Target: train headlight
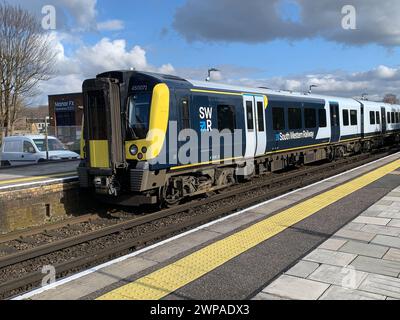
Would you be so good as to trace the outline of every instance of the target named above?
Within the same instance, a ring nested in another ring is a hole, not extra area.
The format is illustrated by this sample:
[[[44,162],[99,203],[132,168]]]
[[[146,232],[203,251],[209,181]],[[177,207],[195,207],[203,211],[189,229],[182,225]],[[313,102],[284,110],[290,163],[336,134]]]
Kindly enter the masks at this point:
[[[144,152],[144,154],[147,153],[147,147],[143,146],[141,150],[143,154]]]
[[[131,145],[129,151],[131,155],[135,156],[138,152],[139,151],[137,146],[135,145]]]

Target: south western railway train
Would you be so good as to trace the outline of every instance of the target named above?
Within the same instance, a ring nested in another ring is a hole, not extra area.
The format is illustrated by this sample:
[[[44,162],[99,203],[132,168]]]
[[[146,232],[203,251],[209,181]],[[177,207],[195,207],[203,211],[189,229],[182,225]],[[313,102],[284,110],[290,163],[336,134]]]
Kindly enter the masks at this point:
[[[172,206],[185,198],[214,191],[261,174],[279,171],[290,166],[308,164],[326,159],[331,160],[362,152],[368,152],[383,145],[398,142],[400,130],[400,106],[354,99],[277,91],[264,88],[253,88],[187,80],[176,76],[134,71],[113,71],[100,74],[94,79],[85,80],[83,84],[84,104],[84,123],[82,143],[82,160],[78,170],[80,186],[91,190],[103,200],[123,205],[134,205],[164,203]],[[221,143],[214,145],[209,136],[217,132],[224,133]]]

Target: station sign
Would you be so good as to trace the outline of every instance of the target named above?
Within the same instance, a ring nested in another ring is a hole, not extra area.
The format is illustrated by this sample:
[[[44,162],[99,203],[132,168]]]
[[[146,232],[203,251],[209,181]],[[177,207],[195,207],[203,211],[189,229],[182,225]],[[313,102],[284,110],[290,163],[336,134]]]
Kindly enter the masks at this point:
[[[75,111],[75,102],[72,100],[68,101],[56,101],[55,104],[55,112],[68,112]]]

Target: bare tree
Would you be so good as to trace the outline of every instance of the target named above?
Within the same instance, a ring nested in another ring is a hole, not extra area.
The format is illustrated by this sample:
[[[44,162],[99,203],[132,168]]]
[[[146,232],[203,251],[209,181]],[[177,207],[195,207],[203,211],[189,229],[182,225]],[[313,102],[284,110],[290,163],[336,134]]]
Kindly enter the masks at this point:
[[[22,101],[37,94],[37,86],[40,81],[44,80],[48,80],[53,72],[56,54],[51,48],[51,40],[49,36],[41,27],[40,20],[27,11],[18,6],[10,5],[3,1],[0,5],[0,134],[0,138],[11,134],[13,125],[18,117],[18,113],[21,109]]]
[[[396,95],[394,94],[386,94],[384,98],[383,102],[390,104],[395,104],[399,103],[399,100],[398,100]]]

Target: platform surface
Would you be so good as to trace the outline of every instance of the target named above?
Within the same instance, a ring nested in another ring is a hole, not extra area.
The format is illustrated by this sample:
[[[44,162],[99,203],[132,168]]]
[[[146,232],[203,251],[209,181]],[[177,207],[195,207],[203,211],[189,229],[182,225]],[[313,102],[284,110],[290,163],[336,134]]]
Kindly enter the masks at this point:
[[[72,161],[54,162],[50,163],[26,166],[4,167],[0,168],[0,190],[3,190],[11,186],[19,186],[30,185],[38,182],[55,179],[60,179],[66,177],[73,177],[78,175],[76,170],[80,161],[77,161]]]
[[[360,286],[373,286],[385,277],[393,278],[396,285],[400,271],[399,253],[400,245],[400,184],[400,153],[375,162],[250,208],[183,234],[60,281],[17,298],[22,299],[248,299],[318,299],[329,294],[328,298],[348,294],[359,297]],[[372,292],[364,289],[366,298],[396,298],[395,294]],[[340,274],[351,269],[353,278]],[[305,294],[301,296],[290,295],[297,289]],[[342,275],[344,286],[339,284]],[[295,286],[291,286],[291,281],[297,281]],[[355,283],[356,288],[347,288]],[[289,293],[283,293],[286,287]]]
[[[398,187],[365,211],[358,217],[341,229],[333,236],[307,255],[282,275],[261,291],[254,299],[260,300],[281,299],[362,300],[366,299],[371,300],[400,299],[400,188]]]

